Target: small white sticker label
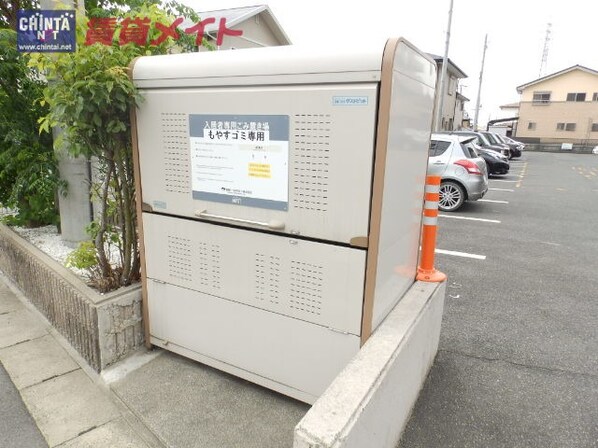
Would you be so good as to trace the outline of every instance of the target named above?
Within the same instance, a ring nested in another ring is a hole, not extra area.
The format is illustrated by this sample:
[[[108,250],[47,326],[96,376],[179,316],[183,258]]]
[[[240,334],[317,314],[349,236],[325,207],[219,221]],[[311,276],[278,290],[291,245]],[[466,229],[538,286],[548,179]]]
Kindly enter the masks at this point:
[[[332,101],[333,106],[364,106],[368,104],[368,96],[333,96]]]

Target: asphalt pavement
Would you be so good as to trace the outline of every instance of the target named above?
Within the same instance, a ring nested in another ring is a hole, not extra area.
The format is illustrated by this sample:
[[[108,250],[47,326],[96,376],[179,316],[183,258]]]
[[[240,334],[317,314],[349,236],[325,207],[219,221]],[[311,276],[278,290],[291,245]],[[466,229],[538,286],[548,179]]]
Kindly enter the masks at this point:
[[[439,353],[401,440],[400,448],[425,447],[510,447],[571,447],[596,448],[598,444],[598,158],[592,155],[524,152],[522,158],[513,162],[509,175],[491,178],[489,191],[483,202],[469,203],[457,212],[440,217],[437,246],[436,267],[449,275]]]

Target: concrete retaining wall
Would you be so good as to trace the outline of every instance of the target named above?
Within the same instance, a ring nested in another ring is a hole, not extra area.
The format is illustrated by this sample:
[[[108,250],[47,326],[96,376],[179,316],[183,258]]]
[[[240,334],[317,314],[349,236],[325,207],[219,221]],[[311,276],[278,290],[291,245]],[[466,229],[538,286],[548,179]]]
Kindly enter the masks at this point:
[[[394,448],[398,442],[438,349],[445,291],[445,284],[416,282],[355,357],[308,412],[295,428],[293,448]]]
[[[48,320],[71,344],[89,364],[94,370],[99,371],[120,359],[143,344],[143,331],[141,317],[141,289],[139,284],[107,294],[100,294],[87,286],[81,279],[6,226],[0,224],[0,270],[18,286],[34,305]]]

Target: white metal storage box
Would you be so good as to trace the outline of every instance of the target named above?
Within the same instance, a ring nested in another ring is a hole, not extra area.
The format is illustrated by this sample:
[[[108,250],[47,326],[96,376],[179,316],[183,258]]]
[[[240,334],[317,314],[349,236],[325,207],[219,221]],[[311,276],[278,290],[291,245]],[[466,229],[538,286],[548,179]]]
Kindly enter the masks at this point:
[[[143,271],[147,341],[307,402],[315,401],[414,282],[418,255],[423,196],[436,77],[434,63],[404,39],[392,39],[377,47],[363,50],[284,47],[146,57],[139,58],[132,64],[132,76],[144,99],[134,115],[134,157]]]

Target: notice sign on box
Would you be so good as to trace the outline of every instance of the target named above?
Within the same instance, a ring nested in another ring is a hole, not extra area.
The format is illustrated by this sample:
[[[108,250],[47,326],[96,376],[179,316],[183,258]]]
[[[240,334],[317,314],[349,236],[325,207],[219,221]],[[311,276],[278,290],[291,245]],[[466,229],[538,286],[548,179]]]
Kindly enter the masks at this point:
[[[65,52],[74,52],[76,48],[75,10],[19,10],[17,13],[17,50],[20,52],[35,52],[42,53]]]
[[[200,115],[191,114],[189,118],[192,182],[193,199],[228,203],[245,206],[288,211],[289,129],[289,115]]]

